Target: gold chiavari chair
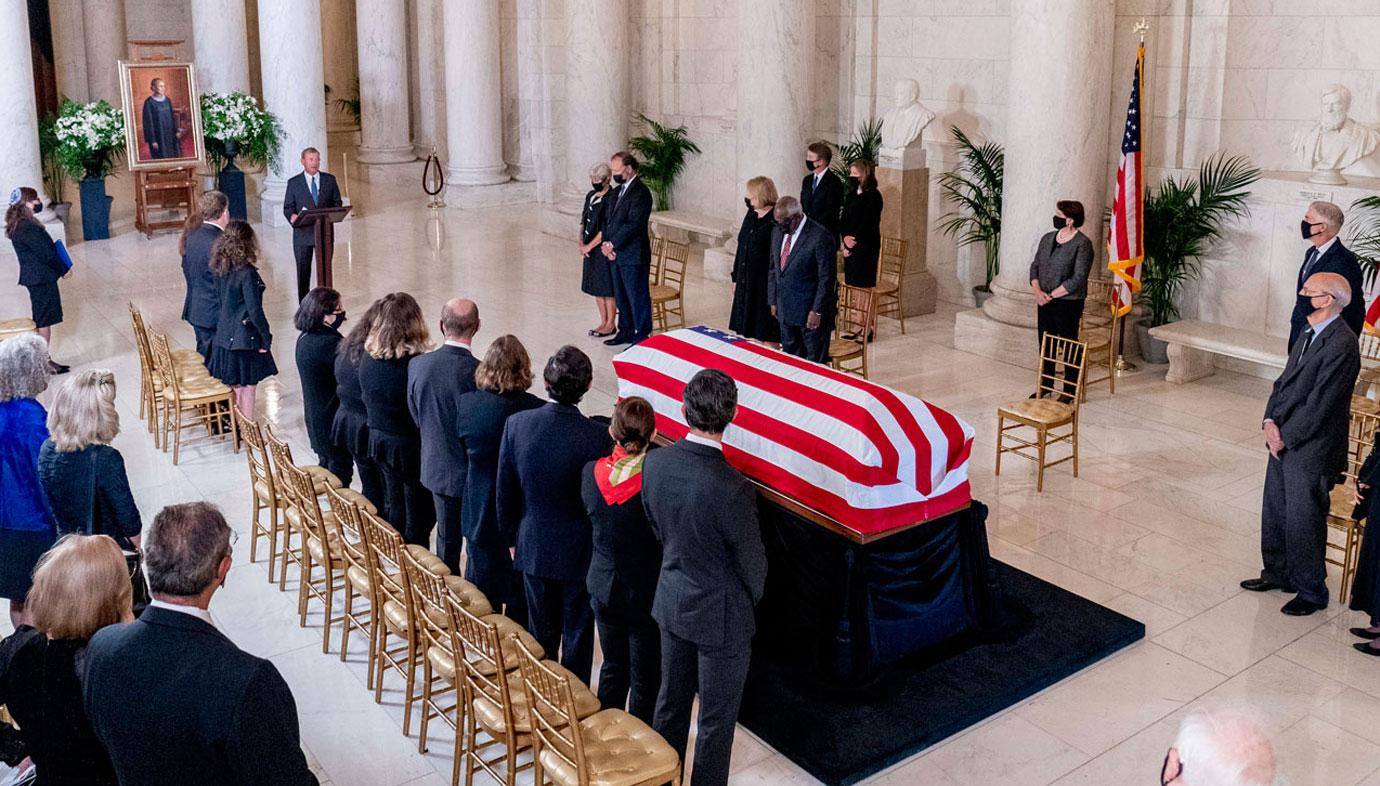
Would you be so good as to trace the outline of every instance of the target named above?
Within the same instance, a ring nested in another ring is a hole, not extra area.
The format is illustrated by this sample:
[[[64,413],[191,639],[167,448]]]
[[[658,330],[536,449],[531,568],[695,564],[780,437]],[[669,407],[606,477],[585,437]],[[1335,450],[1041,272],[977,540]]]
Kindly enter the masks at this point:
[[[327,493],[340,551],[346,564],[343,580],[343,605],[341,618],[340,659],[346,661],[350,631],[355,629],[368,638],[372,613],[371,553],[362,520],[363,510],[353,499],[343,495],[343,489],[331,488]],[[356,610],[355,603],[357,598],[363,598],[371,604],[363,610]],[[368,651],[370,683],[372,689],[373,653],[372,649]]]
[[[660,274],[657,281],[650,288],[654,331],[661,332],[685,326],[684,289],[689,250],[686,244],[664,239]]]
[[[617,784],[621,786],[679,786],[681,770],[679,756],[661,736],[639,719],[620,709],[605,709],[580,719],[571,677],[553,668],[524,646],[519,646],[518,656],[521,675],[531,713],[535,784],[545,784],[549,781],[557,786],[589,786],[593,784]]]
[[[236,432],[245,446],[245,453],[250,475],[252,499],[250,551],[250,562],[256,561],[258,540],[261,536],[267,540],[269,551],[267,569],[269,582],[273,583],[278,550],[278,540],[282,525],[280,513],[286,505],[278,492],[277,484],[262,426],[258,422],[246,417],[232,401],[231,410]],[[266,526],[263,521],[260,513],[268,510],[269,520]]]
[[[651,262],[649,272],[649,287],[655,286],[661,282],[666,240],[663,236],[653,234],[650,243]]]
[[[139,309],[131,301],[128,304],[140,367],[140,403],[139,416],[142,420],[148,412],[147,429],[155,438],[155,447],[159,446],[159,430],[155,427],[158,419],[156,407],[158,403],[162,386],[153,366],[153,358],[147,329]],[[202,357],[193,350],[169,349],[180,376],[190,379],[209,378]]]
[[[1074,478],[1078,476],[1078,415],[1087,349],[1083,343],[1046,333],[1042,345],[1040,368],[1037,373],[1037,397],[1012,403],[998,408],[998,435],[995,474],[1000,475],[1002,454],[1009,453],[1037,462],[1037,492],[1042,491],[1045,469],[1072,460]],[[1055,461],[1047,461],[1047,447],[1065,442],[1071,446],[1071,454]],[[1066,392],[1065,376],[1070,371],[1077,373],[1073,391]],[[1026,428],[1034,430],[1033,440],[1018,430]]]
[[[338,532],[337,515],[323,512],[314,482],[310,475],[296,466],[287,466],[287,473],[292,481],[296,499],[295,510],[301,515],[298,525],[305,544],[301,559],[301,570],[299,578],[299,625],[305,626],[309,603],[313,597],[323,604],[322,652],[329,652],[331,626],[342,619],[333,616],[336,589],[343,584],[347,566]],[[321,569],[321,576],[317,576],[316,569]]]
[[[1368,329],[1363,329],[1359,338],[1359,346],[1362,364],[1352,398],[1352,411],[1373,414],[1380,414],[1380,335],[1372,332]]]
[[[1079,340],[1087,346],[1086,368],[1088,376],[1083,382],[1081,393],[1085,402],[1089,385],[1105,382],[1109,385],[1109,394],[1114,395],[1116,378],[1116,340],[1120,319],[1114,307],[1113,296],[1115,285],[1112,281],[1090,279],[1087,283],[1087,297],[1080,319]]]
[[[165,452],[171,439],[173,448],[173,464],[178,465],[183,430],[200,426],[210,435],[228,417],[232,394],[230,387],[208,376],[185,376],[180,374],[165,335],[149,330],[154,370],[160,381],[159,401],[162,414],[161,423],[161,447]],[[184,419],[184,414],[191,414],[190,420]],[[232,433],[232,445],[238,441]]]
[[[838,288],[838,311],[834,334],[829,343],[829,361],[831,366],[838,370],[868,378],[868,349],[873,337],[876,320],[876,292],[872,289],[840,284]],[[843,338],[850,335],[856,338]]]
[[[15,318],[17,319],[0,320],[0,341],[16,336],[31,333],[35,333],[37,330],[36,324],[32,319],[26,318]],[[143,417],[141,409],[141,418]]]
[[[1355,498],[1359,471],[1375,443],[1377,429],[1380,425],[1380,415],[1353,410],[1350,416],[1347,445],[1347,465],[1344,471],[1344,482],[1333,487],[1330,493],[1328,517],[1329,537],[1326,543],[1326,561],[1341,568],[1340,596],[1344,599],[1349,599],[1348,592],[1356,570],[1360,544],[1364,528],[1369,522],[1351,518],[1356,505]],[[1329,536],[1334,532],[1340,535],[1342,541],[1338,544]],[[1340,557],[1331,555],[1340,551]]]
[[[878,316],[889,316],[899,320],[902,335],[906,333],[904,299],[902,285],[908,245],[905,239],[887,236],[882,236],[879,263],[879,273],[875,289],[878,301],[877,308]]]

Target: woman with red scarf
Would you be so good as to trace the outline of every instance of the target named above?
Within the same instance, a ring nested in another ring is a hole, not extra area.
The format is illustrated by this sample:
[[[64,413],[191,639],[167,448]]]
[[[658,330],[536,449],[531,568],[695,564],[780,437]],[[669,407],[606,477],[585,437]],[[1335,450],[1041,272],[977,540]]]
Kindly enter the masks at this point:
[[[661,567],[661,546],[646,516],[641,494],[643,458],[656,432],[654,411],[647,399],[629,396],[616,404],[609,430],[615,444],[611,455],[587,464],[583,474],[582,497],[593,526],[593,550],[587,581],[603,656],[597,697],[605,708],[623,708],[650,725],[660,684],[660,632],[650,613]]]

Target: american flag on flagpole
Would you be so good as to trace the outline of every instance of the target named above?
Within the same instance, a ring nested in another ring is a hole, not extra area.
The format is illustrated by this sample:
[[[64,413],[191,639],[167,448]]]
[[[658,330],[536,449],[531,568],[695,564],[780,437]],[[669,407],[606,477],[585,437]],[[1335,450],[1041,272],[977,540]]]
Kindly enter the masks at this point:
[[[1372,302],[1368,308],[1366,313],[1363,327],[1365,332],[1375,335],[1380,335],[1380,317],[1380,296],[1377,296]]]
[[[1123,316],[1131,310],[1133,295],[1141,289],[1139,268],[1144,256],[1143,230],[1142,125],[1141,103],[1143,68],[1145,51],[1143,41],[1138,48],[1136,67],[1128,108],[1110,224],[1108,229],[1109,269],[1115,276],[1117,285],[1113,294],[1116,313]]]
[[[652,403],[659,432],[675,440],[688,432],[681,410],[683,388],[698,370],[715,367],[731,376],[738,387],[738,414],[724,435],[725,458],[746,475],[862,534],[877,534],[952,513],[971,502],[968,468],[974,429],[945,410],[904,393],[788,355],[736,335],[700,326],[659,334],[617,355],[613,360],[621,397],[640,396]]]

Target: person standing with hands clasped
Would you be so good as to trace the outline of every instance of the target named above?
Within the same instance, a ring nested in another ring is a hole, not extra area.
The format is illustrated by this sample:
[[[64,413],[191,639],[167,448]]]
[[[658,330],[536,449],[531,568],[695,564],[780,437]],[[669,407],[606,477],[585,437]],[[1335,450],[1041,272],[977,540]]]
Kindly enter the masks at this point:
[[[320,170],[320,153],[315,147],[307,147],[302,151],[301,160],[303,172],[288,179],[283,205],[283,214],[294,227],[293,246],[297,272],[297,295],[299,302],[305,297],[311,286],[312,261],[315,248],[315,235],[313,227],[296,226],[301,212],[318,207],[339,207],[343,204],[336,180],[331,174]]]
[[[1079,201],[1065,200],[1057,202],[1053,220],[1054,230],[1044,235],[1039,242],[1029,273],[1030,284],[1037,304],[1037,341],[1042,352],[1044,335],[1050,333],[1063,338],[1077,340],[1086,296],[1086,286],[1093,259],[1092,241],[1078,229],[1083,225],[1085,217],[1083,205]],[[1076,378],[1065,376],[1065,390],[1071,395],[1077,384]],[[1042,374],[1052,377],[1055,372],[1054,364],[1046,364]]]
[[[785,195],[778,200],[773,213],[776,225],[772,234],[767,283],[767,298],[773,316],[779,321],[782,350],[789,354],[819,363],[827,363],[829,342],[836,306],[837,265],[835,240],[823,226],[805,217],[798,199]]]

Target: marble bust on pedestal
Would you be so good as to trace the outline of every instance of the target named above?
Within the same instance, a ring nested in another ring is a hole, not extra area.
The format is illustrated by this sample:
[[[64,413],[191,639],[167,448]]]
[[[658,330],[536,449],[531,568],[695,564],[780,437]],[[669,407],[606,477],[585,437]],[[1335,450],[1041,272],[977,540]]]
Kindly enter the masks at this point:
[[[900,151],[913,144],[920,141],[923,131],[934,118],[934,114],[919,103],[919,85],[914,79],[900,79],[894,84],[894,106],[883,115],[881,131],[883,150]]]
[[[1322,96],[1322,111],[1318,123],[1310,128],[1295,134],[1291,146],[1300,161],[1312,170],[1310,182],[1326,184],[1343,185],[1347,182],[1342,176],[1341,171],[1373,153],[1380,143],[1380,131],[1357,122],[1348,116],[1351,100],[1351,92],[1343,85],[1333,84],[1328,86]]]

